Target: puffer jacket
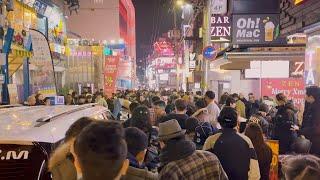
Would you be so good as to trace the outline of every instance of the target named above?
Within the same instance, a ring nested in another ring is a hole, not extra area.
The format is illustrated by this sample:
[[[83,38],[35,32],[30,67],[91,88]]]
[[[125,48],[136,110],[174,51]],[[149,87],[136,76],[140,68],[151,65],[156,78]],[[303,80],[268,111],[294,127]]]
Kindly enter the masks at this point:
[[[70,152],[70,145],[69,143],[65,143],[65,144],[60,145],[51,156],[48,167],[50,172],[52,173],[53,180],[77,180],[77,173],[73,163],[73,158]]]

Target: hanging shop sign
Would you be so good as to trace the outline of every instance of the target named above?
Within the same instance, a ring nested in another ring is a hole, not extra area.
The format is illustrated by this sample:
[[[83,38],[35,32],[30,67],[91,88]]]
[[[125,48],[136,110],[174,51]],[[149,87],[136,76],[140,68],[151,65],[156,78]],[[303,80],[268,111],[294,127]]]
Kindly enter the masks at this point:
[[[203,53],[203,57],[209,60],[213,60],[215,59],[217,55],[217,51],[215,47],[211,46],[208,46],[204,48]]]
[[[233,28],[232,26],[233,32],[233,43],[236,44],[264,44],[277,43],[279,39],[280,32],[279,19],[279,15],[277,14],[260,14],[258,15],[234,15],[233,18]]]
[[[211,41],[222,42],[227,42],[231,41],[231,25],[232,27],[231,20],[231,16],[216,15],[212,15],[214,16],[211,16],[211,25],[210,29],[211,37]]]
[[[226,14],[227,12],[227,7],[228,1],[226,0],[211,0],[211,13],[214,14]]]
[[[105,90],[104,88],[105,94],[109,97],[111,97],[113,92],[114,94],[116,90],[117,74],[118,72],[119,56],[106,56],[105,62],[104,75],[104,84]]]
[[[277,94],[282,93],[286,96],[287,96],[289,100],[292,100],[294,104],[298,107],[300,105],[304,102],[305,94],[304,78],[269,78],[271,79],[266,78],[262,78],[261,80],[261,84],[265,85],[265,88],[261,88],[261,92],[262,96],[264,96],[275,97]]]
[[[30,64],[31,64],[37,67],[33,74],[32,82],[31,83],[33,88],[33,92],[31,93],[37,93],[37,92],[42,94],[45,96],[56,96],[55,76],[54,71],[53,62],[51,56],[50,48],[47,40],[44,34],[36,30],[31,29],[29,32],[31,37],[32,43],[33,52],[33,56],[30,60]]]
[[[34,4],[33,5],[33,6],[37,12],[38,13],[42,15],[44,15],[48,6],[47,4],[39,0],[35,0]]]
[[[295,5],[299,5],[307,1],[305,0],[292,0],[294,4]]]
[[[303,78],[304,76],[304,69],[305,71],[304,64],[305,64],[304,61],[290,61],[289,68],[290,68],[289,73],[290,71],[290,77],[299,78]]]

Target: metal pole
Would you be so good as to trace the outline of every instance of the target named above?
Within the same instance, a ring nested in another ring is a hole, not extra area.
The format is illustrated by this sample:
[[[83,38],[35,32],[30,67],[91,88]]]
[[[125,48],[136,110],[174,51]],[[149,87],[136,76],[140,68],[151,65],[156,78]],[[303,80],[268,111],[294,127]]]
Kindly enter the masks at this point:
[[[177,15],[176,8],[174,5],[173,9],[174,13],[174,30],[173,34],[174,40],[175,49],[174,47],[175,61],[177,66],[176,69],[177,78],[176,79],[176,90],[179,91],[180,87],[180,75],[178,55],[178,50],[177,45],[178,47],[177,31]]]

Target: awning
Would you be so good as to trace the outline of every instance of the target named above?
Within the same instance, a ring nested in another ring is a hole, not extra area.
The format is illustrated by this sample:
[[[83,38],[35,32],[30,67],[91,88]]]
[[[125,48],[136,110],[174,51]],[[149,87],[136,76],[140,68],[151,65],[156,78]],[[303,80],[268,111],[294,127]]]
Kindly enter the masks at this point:
[[[256,51],[252,52],[226,52],[224,56],[211,63],[211,68],[219,68],[223,70],[239,70],[250,69],[250,61],[304,61],[305,55],[305,51],[280,51],[276,52],[272,51]]]

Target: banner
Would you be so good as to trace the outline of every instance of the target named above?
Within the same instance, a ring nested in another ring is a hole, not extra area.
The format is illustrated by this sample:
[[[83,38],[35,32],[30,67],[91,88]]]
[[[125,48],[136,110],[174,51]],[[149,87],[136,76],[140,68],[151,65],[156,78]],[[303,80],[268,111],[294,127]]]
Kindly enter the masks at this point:
[[[277,43],[279,39],[280,31],[280,24],[279,15],[277,14],[255,14],[251,15],[234,15],[233,18],[233,28],[232,26],[233,33],[233,37],[232,39],[234,44],[264,44]]]
[[[41,93],[45,96],[56,96],[56,92],[55,75],[54,71],[53,62],[51,56],[50,48],[47,40],[44,34],[36,30],[30,29],[30,34],[32,43],[33,55],[33,56],[30,60],[30,64],[35,67],[32,74],[31,75],[31,80],[32,92],[33,94],[37,93]]]
[[[109,97],[111,97],[113,92],[114,94],[116,90],[117,74],[118,72],[119,56],[106,56],[105,62],[104,75],[104,80],[105,86],[104,84],[105,90],[104,88],[105,94]]]
[[[265,78],[261,79],[261,84],[262,84],[264,88],[261,88],[261,95],[264,96],[275,97],[277,94],[282,93],[286,96],[287,96],[288,100],[292,100],[295,106],[299,106],[303,104],[304,103],[305,93],[304,79],[302,78],[282,78],[270,79]]]
[[[270,168],[269,180],[278,180],[278,174],[279,158],[279,142],[276,140],[266,140],[267,145],[272,149],[272,160]]]

